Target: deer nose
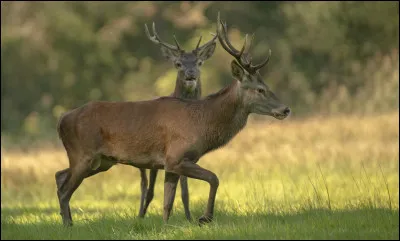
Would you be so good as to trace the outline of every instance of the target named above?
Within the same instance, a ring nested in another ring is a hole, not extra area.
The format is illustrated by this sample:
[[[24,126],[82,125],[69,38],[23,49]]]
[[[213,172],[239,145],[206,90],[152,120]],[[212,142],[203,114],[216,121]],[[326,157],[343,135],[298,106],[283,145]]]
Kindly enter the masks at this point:
[[[272,110],[272,113],[279,115],[281,115],[287,117],[290,113],[291,112],[290,108],[284,105],[283,105],[280,107],[276,108]]]
[[[284,116],[285,115],[289,115],[291,111],[289,107],[286,107],[283,111]]]
[[[186,72],[186,76],[189,78],[195,78],[196,74],[196,71],[194,70],[189,70]]]

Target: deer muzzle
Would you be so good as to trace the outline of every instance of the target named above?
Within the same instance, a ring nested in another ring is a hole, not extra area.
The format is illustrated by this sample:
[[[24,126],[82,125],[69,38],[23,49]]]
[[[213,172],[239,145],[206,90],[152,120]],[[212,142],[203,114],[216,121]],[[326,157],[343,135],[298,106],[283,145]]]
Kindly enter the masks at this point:
[[[272,108],[271,114],[272,112],[272,116],[280,120],[284,119],[289,116],[289,115],[291,112],[290,108],[284,105],[281,106],[273,109]]]

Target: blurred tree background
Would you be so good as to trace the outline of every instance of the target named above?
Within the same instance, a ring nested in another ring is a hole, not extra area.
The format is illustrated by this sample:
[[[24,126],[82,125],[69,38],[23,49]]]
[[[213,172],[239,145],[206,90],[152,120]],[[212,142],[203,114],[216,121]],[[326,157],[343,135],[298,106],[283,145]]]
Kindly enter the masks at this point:
[[[54,140],[56,136],[56,122],[62,113],[92,100],[120,101],[125,100],[142,100],[170,94],[175,86],[176,71],[171,63],[162,57],[160,48],[146,38],[144,24],[156,23],[158,33],[163,40],[172,43],[174,34],[187,51],[194,48],[201,34],[204,42],[212,38],[209,32],[216,32],[217,11],[221,11],[221,18],[228,22],[229,36],[236,48],[240,48],[245,34],[255,32],[255,40],[251,51],[256,62],[262,60],[271,48],[272,54],[270,64],[261,71],[265,81],[284,103],[293,108],[293,118],[301,116],[351,113],[372,114],[399,109],[399,2],[269,2],[128,2],[124,1],[100,2],[6,2],[1,1],[1,121],[2,141],[6,139],[10,143],[23,140]],[[203,96],[217,91],[231,81],[230,63],[233,58],[218,43],[215,55],[202,66]]]

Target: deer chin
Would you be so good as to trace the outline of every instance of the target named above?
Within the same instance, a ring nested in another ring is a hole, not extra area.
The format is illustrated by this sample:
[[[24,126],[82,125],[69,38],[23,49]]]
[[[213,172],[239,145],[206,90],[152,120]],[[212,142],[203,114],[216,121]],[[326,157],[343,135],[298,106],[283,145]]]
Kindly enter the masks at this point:
[[[197,81],[196,79],[193,79],[189,80],[185,80],[185,89],[189,91],[189,92],[193,92],[196,89],[197,85]]]
[[[259,106],[255,108],[254,113],[258,114],[263,115],[271,116],[279,120],[282,120],[289,116],[287,115],[289,114],[281,113],[277,112],[265,107]]]
[[[261,106],[257,106],[252,110],[254,111],[250,111],[256,114],[271,116],[273,116],[273,112],[272,114],[271,109]]]

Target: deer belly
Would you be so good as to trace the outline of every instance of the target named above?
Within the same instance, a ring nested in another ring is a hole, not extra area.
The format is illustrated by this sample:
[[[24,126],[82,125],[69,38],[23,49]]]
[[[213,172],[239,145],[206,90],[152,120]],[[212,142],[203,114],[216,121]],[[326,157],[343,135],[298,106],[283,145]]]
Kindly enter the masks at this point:
[[[120,163],[123,164],[134,166],[140,168],[161,169],[164,167],[165,157],[162,155],[157,154],[153,154],[151,155],[138,155],[134,157],[128,159],[128,158],[121,159]]]

